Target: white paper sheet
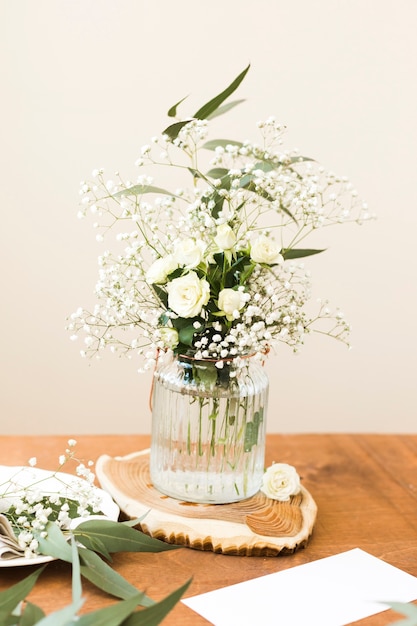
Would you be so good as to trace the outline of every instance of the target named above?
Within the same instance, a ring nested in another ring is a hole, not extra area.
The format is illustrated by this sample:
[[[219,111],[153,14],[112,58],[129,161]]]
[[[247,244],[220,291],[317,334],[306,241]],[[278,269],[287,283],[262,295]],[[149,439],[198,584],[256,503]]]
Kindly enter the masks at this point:
[[[417,599],[417,578],[357,548],[346,552],[203,594],[182,600],[182,602],[216,626],[344,626],[358,620],[389,608],[381,602],[407,602]]]

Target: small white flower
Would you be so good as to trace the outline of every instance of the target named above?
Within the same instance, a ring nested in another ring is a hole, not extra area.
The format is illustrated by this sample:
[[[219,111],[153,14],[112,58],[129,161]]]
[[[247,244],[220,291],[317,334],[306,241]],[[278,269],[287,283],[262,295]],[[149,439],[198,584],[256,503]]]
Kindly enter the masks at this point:
[[[275,463],[268,467],[263,476],[263,482],[260,490],[269,498],[280,501],[289,501],[292,495],[297,495],[301,489],[300,478],[294,467],[285,463]]]

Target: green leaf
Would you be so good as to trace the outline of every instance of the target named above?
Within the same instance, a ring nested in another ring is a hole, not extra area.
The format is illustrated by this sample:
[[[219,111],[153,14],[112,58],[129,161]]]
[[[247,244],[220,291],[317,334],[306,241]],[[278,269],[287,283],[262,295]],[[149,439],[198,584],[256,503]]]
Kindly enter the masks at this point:
[[[71,626],[77,624],[76,617],[78,612],[82,606],[84,602],[82,599],[77,602],[69,605],[60,610],[50,614],[40,620],[37,624],[37,626]]]
[[[228,176],[229,171],[227,168],[223,168],[217,167],[219,168],[213,168],[207,172],[206,176],[217,179],[222,179],[226,177],[231,178],[229,177]],[[227,188],[231,187],[230,186],[229,184]]]
[[[72,551],[65,538],[62,532],[54,522],[49,522],[46,526],[47,535],[45,538],[37,537],[39,545],[38,550],[41,554],[54,557],[68,562],[72,562]]]
[[[218,109],[223,102],[235,91],[243,80],[250,68],[250,63],[244,71],[240,73],[232,83],[222,92],[205,104],[194,114],[194,118],[201,119],[207,119],[212,113]]]
[[[210,150],[214,150],[219,146],[225,148],[229,145],[236,146],[240,148],[243,147],[244,144],[241,142],[233,140],[217,139],[215,139],[207,142],[201,146],[204,149]]]
[[[318,254],[325,251],[325,249],[299,249],[295,248],[293,249],[281,249],[281,253],[284,259],[287,260],[305,257],[313,255]]]
[[[168,295],[165,289],[163,289],[160,285],[154,284],[150,285],[163,306],[167,307],[168,303]]]
[[[165,598],[159,602],[148,608],[146,608],[135,613],[123,622],[123,626],[158,626],[166,616],[178,602],[191,583],[191,579],[182,586],[170,594]]]
[[[162,134],[167,136],[172,140],[176,139],[179,133],[183,127],[191,121],[193,120],[189,119],[188,119],[183,121],[177,122],[169,126],[164,130]]]
[[[246,101],[243,99],[239,99],[241,100],[236,100],[219,107],[211,114],[206,118],[210,120],[226,113],[233,108],[238,105]]]
[[[195,331],[195,329],[192,324],[191,324],[179,330],[179,339],[181,343],[187,346],[192,346],[192,342]]]
[[[124,578],[103,561],[96,553],[84,548],[79,548],[79,553],[81,561],[81,575],[91,582],[100,589],[113,596],[124,599],[130,598],[138,593],[138,589],[132,585]],[[155,602],[143,593],[142,605],[149,606]]]
[[[30,602],[26,601],[23,613],[21,617],[19,622],[19,626],[32,626],[38,623],[45,615],[42,609],[36,605]]]
[[[80,570],[80,564],[77,546],[74,536],[71,536],[72,565],[72,598],[73,604],[78,604],[82,599],[82,588]]]
[[[170,117],[175,117],[177,113],[177,107],[184,101],[185,101],[188,96],[186,96],[180,100],[175,104],[168,110],[167,115]]]
[[[149,536],[136,529],[121,523],[109,520],[91,520],[79,524],[73,532],[78,541],[83,542],[83,538],[87,537],[89,541],[93,538],[99,539],[105,546],[109,552],[118,552],[122,551],[137,552],[160,552],[174,549],[178,549],[178,546],[171,545]]]
[[[224,107],[220,111],[220,106],[238,87],[244,78],[250,67],[250,63],[245,70],[222,92],[205,104],[194,114],[193,118],[174,123],[166,128],[163,132],[163,134],[167,135],[172,141],[177,138],[179,133],[183,127],[193,119],[207,119],[214,116],[215,111],[219,110],[217,114],[220,115],[241,102],[242,101],[235,101]],[[170,111],[175,111],[176,107],[179,103],[171,107]]]
[[[133,186],[126,189],[123,189],[113,194],[113,198],[117,198],[131,195],[136,196],[151,193],[167,195],[173,197],[179,197],[174,194],[168,190],[150,185],[143,185],[139,184]]]
[[[417,626],[417,606],[411,603],[393,602],[386,603],[395,611],[401,614],[406,616],[407,619],[394,622],[390,626]]]
[[[195,378],[203,384],[206,389],[212,389],[215,385],[218,378],[218,374],[219,370],[216,368],[215,363],[207,362],[202,362],[200,363],[195,363],[193,366],[194,374]]]
[[[137,594],[127,599],[105,608],[94,611],[80,617],[76,623],[76,626],[120,626],[123,622],[141,602],[143,596],[142,592]]]
[[[19,582],[4,591],[0,592],[0,615],[5,616],[9,615],[21,601],[25,599],[32,589],[45,567],[41,567]]]

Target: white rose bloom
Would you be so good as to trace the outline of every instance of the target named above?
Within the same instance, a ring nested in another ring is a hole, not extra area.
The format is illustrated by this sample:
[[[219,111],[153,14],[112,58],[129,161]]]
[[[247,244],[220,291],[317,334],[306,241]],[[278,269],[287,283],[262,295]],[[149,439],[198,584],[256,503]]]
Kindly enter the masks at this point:
[[[159,332],[160,332],[161,339],[167,348],[174,349],[178,345],[179,339],[178,331],[174,328],[168,327],[162,327]]]
[[[284,259],[280,252],[280,248],[276,245],[275,241],[264,235],[260,235],[257,239],[254,240],[251,246],[250,256],[253,261],[259,263],[273,264],[276,263],[283,263]]]
[[[216,244],[220,250],[229,250],[233,248],[236,242],[236,236],[234,232],[230,226],[226,223],[218,226],[217,229],[217,233],[214,239]]]
[[[219,310],[225,313],[228,320],[233,320],[239,316],[238,312],[244,307],[246,302],[246,298],[244,292],[235,290],[230,288],[226,288],[219,292],[218,305]]]
[[[263,483],[260,490],[268,497],[275,500],[284,501],[288,501],[292,495],[295,495],[299,493],[301,489],[300,478],[293,466],[283,463],[276,463],[268,467],[263,476]]]
[[[162,257],[156,260],[148,269],[146,273],[146,281],[150,284],[164,284],[167,280],[168,275],[177,269],[178,265],[172,254],[170,254],[165,257]]]
[[[205,248],[205,244],[201,241],[190,238],[186,239],[182,240],[175,246],[174,255],[176,261],[179,266],[183,266],[188,269],[196,268],[202,260]]]
[[[210,295],[210,284],[204,279],[200,280],[195,272],[192,271],[187,274],[178,278],[174,279],[167,284],[168,298],[168,306],[179,316],[185,318],[190,318],[199,315],[203,306],[207,305]]]

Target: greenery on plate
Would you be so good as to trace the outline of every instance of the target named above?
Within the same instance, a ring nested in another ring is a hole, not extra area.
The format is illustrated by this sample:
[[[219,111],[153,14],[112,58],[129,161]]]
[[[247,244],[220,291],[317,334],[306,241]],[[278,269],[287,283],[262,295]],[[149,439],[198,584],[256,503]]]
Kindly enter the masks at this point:
[[[22,472],[16,473],[11,480],[1,485],[0,500],[2,515],[10,524],[16,540],[16,546],[29,563],[34,559],[41,557],[50,557],[69,563],[72,569],[72,600],[71,604],[46,616],[41,608],[26,599],[47,565],[42,565],[20,582],[0,593],[0,626],[7,626],[136,626],[156,626],[176,604],[189,585],[189,581],[157,603],[138,589],[112,568],[112,553],[123,552],[161,552],[178,548],[150,537],[134,528],[141,520],[118,522],[107,518],[100,512],[98,490],[93,486],[94,474],[81,462],[77,467],[78,478],[68,484],[63,482],[61,487],[64,495],[70,486],[72,494],[79,494],[81,502],[74,499],[70,500],[60,494],[45,493],[47,478],[35,479],[29,486],[17,478]],[[82,590],[82,579],[87,580],[102,591],[120,600],[108,607],[88,613],[82,612],[84,601]],[[76,460],[74,454],[75,440],[70,440],[66,454],[60,456],[60,468],[70,460]],[[48,475],[61,480],[57,471]],[[33,457],[30,462],[30,467],[37,463]],[[31,467],[24,468],[30,474]]]

